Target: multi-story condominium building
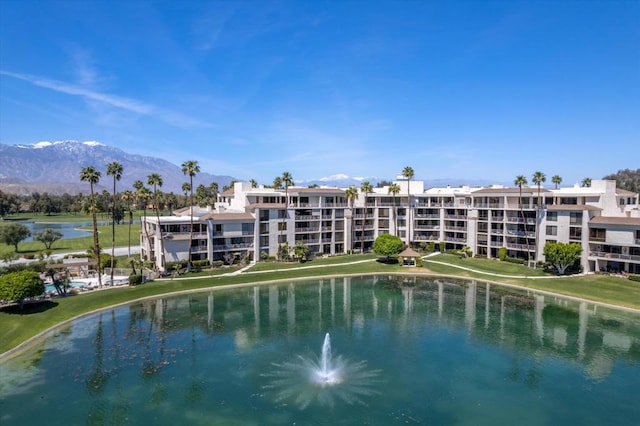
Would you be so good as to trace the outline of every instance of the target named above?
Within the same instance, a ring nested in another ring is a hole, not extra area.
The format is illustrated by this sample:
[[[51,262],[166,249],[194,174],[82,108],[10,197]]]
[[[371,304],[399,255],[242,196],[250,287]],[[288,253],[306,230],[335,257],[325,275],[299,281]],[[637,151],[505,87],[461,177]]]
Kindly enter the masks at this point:
[[[215,206],[186,208],[177,211],[171,216],[156,217],[148,216],[142,220],[141,247],[143,258],[154,259],[158,268],[162,270],[166,262],[187,259],[191,240],[191,258],[217,260],[245,259],[258,260],[266,256],[276,256],[280,247],[285,244],[291,247],[302,241],[312,253],[330,255],[371,250],[375,238],[381,234],[392,233],[414,246],[431,242],[444,244],[447,249],[467,247],[476,255],[498,258],[500,248],[506,248],[508,255],[532,261],[544,261],[543,250],[546,242],[577,242],[584,248],[581,263],[584,270],[640,273],[640,203],[638,194],[616,188],[615,181],[593,180],[591,186],[550,189],[533,187],[507,188],[500,186],[483,187],[433,188],[425,190],[422,181],[397,181],[401,192],[394,194],[389,192],[389,187],[376,188],[369,194],[358,193],[356,199],[348,199],[346,189],[293,187],[285,189],[254,188],[247,182],[239,182],[219,196]]]

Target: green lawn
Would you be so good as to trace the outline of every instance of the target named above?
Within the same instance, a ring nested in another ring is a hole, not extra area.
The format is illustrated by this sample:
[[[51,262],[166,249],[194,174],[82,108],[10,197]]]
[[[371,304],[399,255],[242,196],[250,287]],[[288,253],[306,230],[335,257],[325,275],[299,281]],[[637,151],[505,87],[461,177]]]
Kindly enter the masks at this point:
[[[459,259],[455,256],[439,255],[428,259],[449,262],[448,266],[425,261],[425,268],[404,268],[396,264],[377,263],[373,255],[352,255],[319,259],[304,263],[279,264],[275,262],[257,264],[252,269],[252,273],[230,276],[212,275],[230,271],[225,268],[202,272],[203,277],[192,279],[170,279],[153,282],[136,287],[129,287],[90,292],[76,296],[54,299],[43,304],[28,305],[23,312],[16,308],[0,308],[0,353],[5,352],[31,337],[61,322],[90,311],[148,296],[234,284],[293,279],[314,276],[383,273],[442,274],[495,281],[572,296],[633,308],[640,309],[640,284],[622,278],[602,275],[593,275],[567,278],[543,277],[542,271],[533,271],[525,266],[483,259]],[[480,272],[500,273],[506,275],[535,275],[541,278],[497,278]],[[479,272],[461,270],[452,265],[471,267]],[[307,268],[319,264],[326,267]]]
[[[84,251],[93,246],[93,237],[91,233],[86,237],[59,240],[53,243],[51,249],[53,253],[76,251]],[[18,256],[29,255],[36,255],[45,250],[44,244],[40,242],[22,242],[18,244]],[[104,252],[108,253],[112,243],[112,230],[109,224],[104,226],[98,226],[100,245]],[[128,246],[128,232],[129,224],[121,224],[115,226],[116,232],[116,247],[124,247]],[[140,224],[133,224],[131,227],[131,246],[139,246]],[[0,242],[0,258],[7,253],[14,253],[14,247]],[[91,226],[87,227],[78,227],[81,229],[93,230]]]

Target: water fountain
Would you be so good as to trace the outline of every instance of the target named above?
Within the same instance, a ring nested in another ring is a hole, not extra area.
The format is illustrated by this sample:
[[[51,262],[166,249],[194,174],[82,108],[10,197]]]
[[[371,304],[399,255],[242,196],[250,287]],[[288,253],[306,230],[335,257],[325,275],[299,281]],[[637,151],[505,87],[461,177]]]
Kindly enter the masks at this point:
[[[298,355],[295,360],[282,363],[274,363],[275,371],[263,375],[271,380],[263,387],[272,395],[277,402],[289,401],[294,403],[301,409],[307,408],[310,404],[315,403],[321,406],[334,406],[337,399],[349,404],[364,404],[362,397],[380,393],[373,387],[380,382],[378,377],[382,371],[368,369],[366,361],[353,362],[339,355],[334,359],[332,355],[330,334],[326,333],[324,339],[320,356],[307,357]]]

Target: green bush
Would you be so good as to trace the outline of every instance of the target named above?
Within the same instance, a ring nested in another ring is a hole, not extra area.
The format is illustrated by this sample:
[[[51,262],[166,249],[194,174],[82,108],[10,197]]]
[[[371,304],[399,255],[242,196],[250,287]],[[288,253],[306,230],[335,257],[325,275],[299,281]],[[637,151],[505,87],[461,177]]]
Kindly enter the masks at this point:
[[[445,242],[441,241],[440,243],[439,241],[439,250],[441,253],[445,253],[445,249],[446,247]]]
[[[218,268],[223,266],[224,262],[222,261],[211,261],[211,266],[215,268]]]
[[[498,256],[501,261],[505,261],[507,257],[507,251],[506,247],[501,247],[498,252]]]
[[[167,271],[174,271],[186,268],[187,266],[187,262],[185,259],[184,261],[180,261],[166,262],[165,266]]]
[[[418,267],[422,267],[423,265],[423,259],[421,257],[417,257],[415,260],[417,268]]]
[[[525,259],[510,257],[505,257],[504,261],[511,263],[524,265],[526,263]]]
[[[434,241],[430,241],[428,244],[428,251],[431,252],[435,252],[435,243]]]
[[[628,279],[633,281],[640,282],[640,275],[636,274],[630,274],[628,277]]]
[[[193,266],[199,268],[207,267],[210,266],[210,262],[208,259],[204,259],[202,260],[194,260],[192,263]]]
[[[129,277],[129,285],[132,286],[136,286],[142,284],[142,275],[136,274],[131,274]]]

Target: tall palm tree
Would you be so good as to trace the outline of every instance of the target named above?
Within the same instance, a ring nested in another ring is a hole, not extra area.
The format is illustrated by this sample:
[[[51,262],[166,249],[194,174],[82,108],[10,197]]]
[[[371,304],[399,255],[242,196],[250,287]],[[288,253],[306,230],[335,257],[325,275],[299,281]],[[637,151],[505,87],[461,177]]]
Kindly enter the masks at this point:
[[[280,239],[284,228],[284,224],[287,216],[288,210],[289,201],[288,196],[288,188],[294,184],[292,176],[288,171],[284,171],[282,175],[274,179],[274,187],[277,179],[281,180],[280,181],[280,185],[284,185],[285,193],[285,213],[282,218],[280,229],[280,235],[279,239]]]
[[[542,208],[541,201],[541,195],[540,197],[541,185],[542,183],[546,182],[546,175],[539,171],[535,171],[532,177],[532,182],[537,185],[537,202],[538,208]]]
[[[523,209],[522,194],[522,186],[528,184],[526,177],[522,175],[517,175],[514,181],[514,184],[519,187],[519,208],[521,217],[523,221],[523,227],[525,235],[527,246],[527,252],[528,262],[530,262],[530,253],[528,249],[529,241],[526,226],[526,222]]]
[[[582,187],[591,187],[592,179],[589,177],[585,177],[581,182]]]
[[[555,189],[559,188],[558,187],[558,185],[562,183],[562,177],[559,175],[553,175],[551,179],[552,183],[556,184],[555,185]]]
[[[410,247],[411,245],[411,231],[412,213],[411,209],[412,209],[410,194],[410,182],[412,178],[413,178],[415,174],[413,168],[407,165],[402,172],[402,176],[407,179],[407,195],[408,199],[407,214],[407,246]]]
[[[115,242],[115,215],[117,199],[116,194],[116,182],[120,180],[122,176],[123,170],[123,165],[115,161],[107,164],[106,174],[113,177],[113,185],[112,220],[112,240],[111,265],[111,271],[110,275],[112,285],[114,278]]]
[[[190,180],[189,184],[190,198],[190,238],[189,243],[188,254],[187,271],[190,272],[191,270],[191,259],[193,231],[193,178],[196,174],[200,172],[200,167],[197,161],[193,160],[189,160],[182,163],[181,168],[184,174],[189,176]]]
[[[258,186],[258,182],[254,179],[250,179],[251,188],[257,188]]]
[[[139,209],[140,208],[139,204],[142,203],[143,210],[143,214],[141,222],[141,227],[146,239],[148,245],[150,240],[149,237],[147,224],[146,217],[146,209],[148,204],[149,198],[149,190],[144,187],[144,183],[140,180],[138,180],[133,183],[133,187],[135,190],[136,207]]]
[[[87,182],[90,184],[91,204],[92,208],[91,210],[92,214],[94,245],[93,251],[97,261],[98,282],[100,289],[102,286],[99,239],[97,227],[96,208],[96,203],[94,191],[94,187],[100,180],[101,172],[96,169],[92,166],[83,167],[80,173],[80,181]]]
[[[345,191],[345,196],[347,200],[352,213],[351,214],[351,227],[350,225],[351,233],[351,252],[353,252],[353,248],[354,244],[353,240],[354,238],[353,221],[354,211],[354,204],[355,200],[358,196],[358,189],[354,186],[349,186]]]
[[[127,207],[128,214],[129,218],[128,223],[129,221],[128,232],[128,257],[131,257],[131,230],[133,219],[133,215],[132,204],[135,198],[133,192],[130,190],[124,190],[121,195],[121,199]]]
[[[373,187],[369,181],[364,181],[361,185],[361,191],[364,196],[364,214],[362,227],[361,242],[361,252],[364,253],[364,243],[365,227],[367,216],[367,198],[369,193],[373,192]]]
[[[273,183],[273,188],[276,189],[281,189],[283,184],[281,176],[278,176],[274,178]]]
[[[154,208],[156,215],[157,225],[159,234],[160,248],[160,255],[161,269],[164,270],[164,247],[163,240],[162,229],[160,225],[159,210],[159,193],[158,188],[163,186],[163,180],[160,174],[156,173],[153,173],[147,176],[147,184],[153,186],[153,190]]]
[[[399,185],[395,183],[394,183],[389,186],[388,191],[389,194],[392,194],[393,200],[394,225],[395,235],[397,236],[398,232],[397,227],[397,214],[396,197],[399,193],[401,189]]]

